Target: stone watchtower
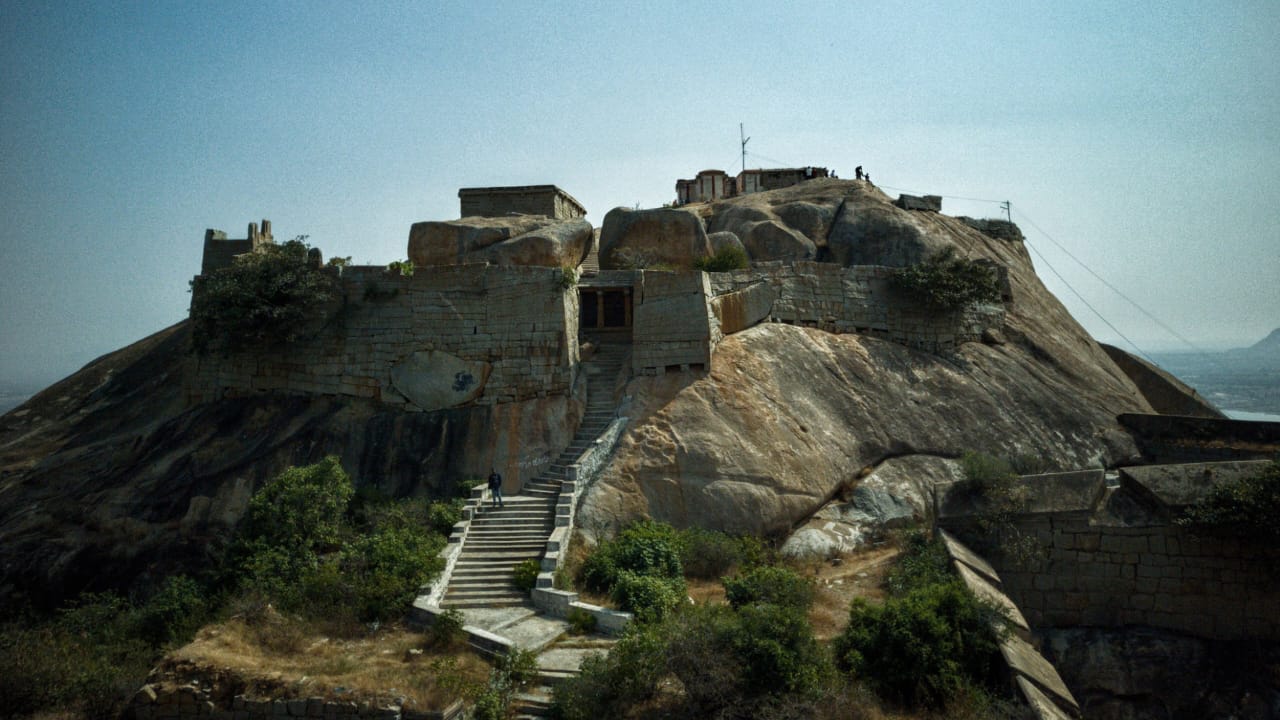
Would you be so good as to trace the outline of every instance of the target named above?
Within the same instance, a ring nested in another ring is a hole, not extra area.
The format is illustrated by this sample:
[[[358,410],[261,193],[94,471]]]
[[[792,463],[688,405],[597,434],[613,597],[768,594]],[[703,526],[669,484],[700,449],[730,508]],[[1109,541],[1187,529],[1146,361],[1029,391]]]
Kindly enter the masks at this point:
[[[263,218],[260,229],[258,223],[249,223],[246,239],[228,239],[225,232],[215,229],[206,229],[201,271],[200,275],[207,275],[214,271],[231,265],[234,257],[252,251],[265,244],[271,244],[273,240],[270,221]]]

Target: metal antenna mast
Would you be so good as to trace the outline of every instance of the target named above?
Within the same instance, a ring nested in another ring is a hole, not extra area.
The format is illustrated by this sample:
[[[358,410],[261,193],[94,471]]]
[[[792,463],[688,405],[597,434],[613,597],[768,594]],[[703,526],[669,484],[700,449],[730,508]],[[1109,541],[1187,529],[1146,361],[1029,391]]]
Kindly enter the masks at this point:
[[[745,171],[745,149],[747,143],[751,138],[744,135],[743,123],[740,123],[740,140],[742,155],[742,170]]]
[[[1005,201],[1000,204],[1000,208],[1006,212],[1007,221],[1011,222],[1011,201]]]

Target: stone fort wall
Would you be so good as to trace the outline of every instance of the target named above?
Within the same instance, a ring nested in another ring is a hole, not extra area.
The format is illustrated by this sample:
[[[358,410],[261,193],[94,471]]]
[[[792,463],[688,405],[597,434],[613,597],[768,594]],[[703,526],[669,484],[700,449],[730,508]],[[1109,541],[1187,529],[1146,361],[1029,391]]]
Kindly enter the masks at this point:
[[[187,380],[187,399],[191,403],[259,392],[340,395],[374,399],[409,410],[433,410],[467,403],[498,404],[571,393],[577,373],[578,294],[561,286],[558,268],[526,267],[492,267],[482,264],[426,268],[406,278],[380,267],[344,267],[341,277],[343,300],[333,319],[312,337],[279,348],[223,355],[216,351],[195,359]]]
[[[1004,308],[998,305],[985,305],[955,313],[938,313],[921,308],[891,288],[889,280],[894,268],[875,266],[846,267],[830,263],[801,261],[759,263],[747,270],[710,274],[712,293],[718,295],[744,290],[762,281],[773,290],[774,299],[767,318],[772,321],[814,327],[837,333],[858,333],[889,340],[930,352],[950,352],[962,343],[980,340],[985,329],[1004,327]]]
[[[1259,470],[1265,462],[1247,462],[1135,467],[1121,470],[1118,487],[1108,487],[1101,470],[1020,478],[1027,505],[1008,525],[994,533],[979,522],[983,511],[958,485],[939,491],[938,524],[969,544],[999,570],[1004,589],[1033,628],[1142,625],[1182,632],[1203,638],[1229,640],[1244,638],[1280,640],[1280,549],[1194,531],[1171,522],[1183,506],[1204,495],[1213,484]],[[1012,552],[1018,538],[1024,538],[1023,550]]]

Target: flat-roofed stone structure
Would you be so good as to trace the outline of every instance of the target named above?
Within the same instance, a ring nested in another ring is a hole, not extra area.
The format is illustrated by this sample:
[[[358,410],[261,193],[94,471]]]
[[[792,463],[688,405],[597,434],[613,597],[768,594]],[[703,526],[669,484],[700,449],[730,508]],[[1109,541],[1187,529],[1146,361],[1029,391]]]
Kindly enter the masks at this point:
[[[571,219],[586,216],[586,211],[583,205],[566,192],[555,185],[542,185],[463,188],[459,190],[461,217],[502,217],[514,214],[523,215],[541,215],[558,219]]]

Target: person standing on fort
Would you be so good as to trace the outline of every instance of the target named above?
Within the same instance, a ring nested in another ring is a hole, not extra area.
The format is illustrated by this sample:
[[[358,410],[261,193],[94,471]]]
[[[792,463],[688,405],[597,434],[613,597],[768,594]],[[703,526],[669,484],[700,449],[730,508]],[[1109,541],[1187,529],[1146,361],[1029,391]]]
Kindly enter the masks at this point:
[[[502,477],[495,469],[491,469],[491,473],[488,479],[488,487],[491,492],[491,507],[504,507],[502,495]]]
[[[855,175],[857,180],[863,180],[863,171],[862,166],[857,166],[855,170]]]

